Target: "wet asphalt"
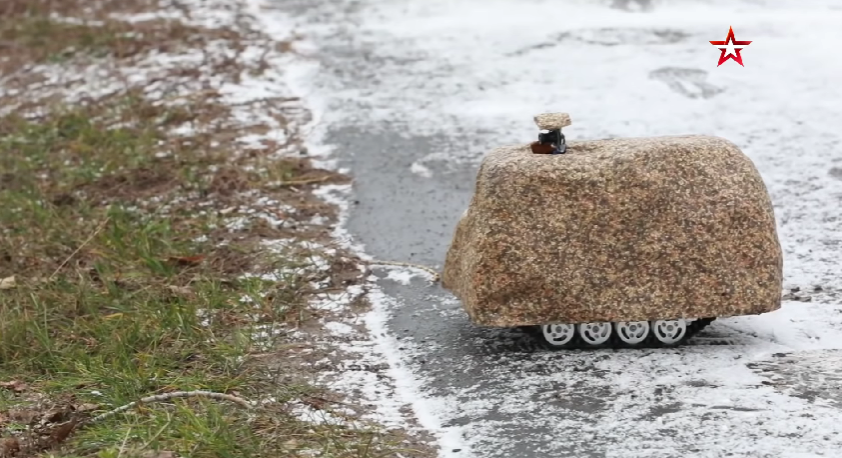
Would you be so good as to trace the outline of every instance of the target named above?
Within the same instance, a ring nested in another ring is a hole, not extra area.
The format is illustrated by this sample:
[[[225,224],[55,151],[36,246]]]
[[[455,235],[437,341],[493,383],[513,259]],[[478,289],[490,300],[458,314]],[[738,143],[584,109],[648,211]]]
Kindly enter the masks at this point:
[[[473,192],[476,168],[467,165],[446,170],[433,170],[430,179],[411,172],[410,167],[415,160],[435,152],[435,146],[443,139],[409,138],[385,133],[373,134],[345,126],[332,131],[330,135],[345,152],[339,165],[351,168],[354,178],[353,209],[346,227],[366,248],[366,252],[377,259],[396,260],[441,268],[458,218],[467,206]],[[432,285],[419,279],[407,285],[384,279],[380,285],[386,294],[399,299],[399,305],[389,323],[391,333],[401,339],[415,344],[412,365],[433,382],[427,387],[429,396],[446,396],[461,392],[506,393],[511,381],[507,379],[520,371],[517,360],[528,360],[533,353],[541,351],[530,337],[519,330],[479,328],[471,324],[458,303],[451,300],[452,296],[437,283]],[[471,414],[457,415],[447,421],[444,427],[465,426],[478,420],[503,424],[499,430],[513,446],[499,454],[484,452],[482,456],[538,456],[542,450],[597,457],[606,456],[597,452],[559,446],[550,428],[543,430],[534,421],[542,412],[509,415],[493,408],[480,418]],[[603,408],[606,400],[591,396],[578,396],[567,401],[577,413],[587,415],[590,411]],[[524,421],[531,424],[527,431],[518,431],[517,425]],[[501,357],[511,366],[508,371],[498,364]]]
[[[388,325],[390,333],[401,340],[409,367],[423,382],[424,396],[438,403],[443,428],[457,428],[466,448],[444,450],[446,456],[511,457],[659,457],[816,457],[842,449],[842,428],[834,425],[839,410],[803,410],[816,391],[832,392],[824,382],[792,375],[785,394],[772,384],[751,378],[749,363],[773,372],[781,368],[776,359],[753,361],[746,355],[776,347],[775,340],[744,332],[725,321],[713,324],[694,344],[681,349],[574,352],[546,352],[519,330],[485,329],[472,325],[456,300],[439,285],[417,278],[407,285],[383,278],[379,285],[397,302]],[[325,141],[335,147],[339,166],[350,168],[354,181],[348,230],[373,258],[441,267],[457,221],[471,199],[477,163],[428,162],[431,177],[412,172],[412,164],[449,146],[464,143],[465,137],[425,137],[359,121],[331,122]],[[331,9],[320,2],[288,2],[283,8],[310,23],[331,22],[340,25],[327,37],[310,37],[319,45],[323,69],[322,90],[329,93],[376,74],[377,63],[367,59],[371,46],[340,38],[354,32],[354,14],[362,7],[355,2]],[[720,91],[704,82],[702,70],[665,68],[649,76],[665,81],[665,86],[690,98],[710,98]],[[364,99],[335,99],[348,112],[356,103],[362,113],[371,108]],[[728,376],[741,369],[749,379],[737,384]],[[789,417],[788,425],[777,425]]]

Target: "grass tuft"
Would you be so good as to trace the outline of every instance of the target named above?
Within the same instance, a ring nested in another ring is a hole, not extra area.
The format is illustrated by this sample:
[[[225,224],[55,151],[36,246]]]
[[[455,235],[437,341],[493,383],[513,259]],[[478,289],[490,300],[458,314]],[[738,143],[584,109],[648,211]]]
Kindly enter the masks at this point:
[[[56,406],[98,405],[103,409],[125,404],[151,393],[197,389],[258,395],[255,386],[269,382],[246,370],[243,359],[254,349],[253,315],[260,315],[260,320],[282,323],[298,319],[298,311],[305,305],[306,275],[287,275],[282,283],[241,276],[253,265],[246,259],[259,248],[250,240],[231,240],[224,248],[202,236],[217,220],[213,213],[138,212],[139,196],[151,187],[170,201],[185,197],[185,192],[207,190],[208,181],[181,182],[204,158],[201,151],[181,151],[180,161],[153,161],[160,136],[158,115],[136,120],[130,127],[112,128],[105,119],[145,112],[132,104],[119,103],[114,106],[66,109],[36,123],[12,116],[0,120],[0,163],[4,172],[0,194],[0,278],[15,277],[15,286],[0,291],[0,378],[27,385],[23,398],[8,395],[0,401],[0,409],[36,407],[38,395],[26,402],[26,393],[42,394]],[[201,450],[217,453],[222,444],[258,446],[247,426],[228,429],[227,413],[206,402],[174,401],[174,408],[120,426],[105,423],[80,432],[77,439],[83,453],[117,442],[115,435],[128,434],[127,425],[149,446],[164,445],[173,451],[202,456]],[[271,260],[274,267],[306,266],[306,260],[280,257]],[[152,438],[151,432],[163,428],[165,418],[171,425]],[[242,266],[234,273],[230,265]]]

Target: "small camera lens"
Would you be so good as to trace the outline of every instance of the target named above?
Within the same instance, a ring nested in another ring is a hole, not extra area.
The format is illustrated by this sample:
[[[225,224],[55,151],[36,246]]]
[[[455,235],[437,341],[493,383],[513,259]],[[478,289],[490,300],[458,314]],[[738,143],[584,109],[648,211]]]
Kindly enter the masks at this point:
[[[558,144],[560,139],[559,131],[548,131],[539,133],[539,142],[546,144]]]

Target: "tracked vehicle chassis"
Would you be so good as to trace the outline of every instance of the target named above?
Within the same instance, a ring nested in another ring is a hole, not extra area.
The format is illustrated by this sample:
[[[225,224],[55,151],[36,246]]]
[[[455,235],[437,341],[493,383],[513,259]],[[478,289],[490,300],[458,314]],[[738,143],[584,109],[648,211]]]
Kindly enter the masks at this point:
[[[681,346],[716,319],[711,318],[622,322],[603,322],[568,324],[554,324],[527,326],[522,327],[547,349],[556,350],[610,348],[657,348]]]

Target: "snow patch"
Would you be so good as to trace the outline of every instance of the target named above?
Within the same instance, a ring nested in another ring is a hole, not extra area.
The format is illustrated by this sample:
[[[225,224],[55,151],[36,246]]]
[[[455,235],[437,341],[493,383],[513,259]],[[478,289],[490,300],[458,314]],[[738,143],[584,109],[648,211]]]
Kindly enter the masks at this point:
[[[311,305],[314,309],[335,312],[345,311],[351,303],[364,293],[364,288],[360,285],[351,285],[343,291],[336,293],[321,293],[315,301],[311,302]]]
[[[349,422],[346,416],[336,416],[335,413],[344,413],[333,408],[333,413],[319,409],[315,409],[308,405],[302,404],[300,400],[291,400],[292,412],[300,421],[320,425],[353,426],[354,422]],[[353,415],[352,411],[349,415]]]
[[[334,335],[342,335],[342,336],[354,334],[356,332],[354,328],[347,324],[339,322],[333,321],[329,321],[324,324],[326,329]]]
[[[410,167],[411,172],[418,175],[423,177],[428,178],[432,177],[432,173],[431,170],[416,160]]]
[[[401,270],[390,270],[386,278],[393,281],[397,282],[403,285],[409,285],[414,277],[418,276],[417,272],[412,271],[405,269]]]

